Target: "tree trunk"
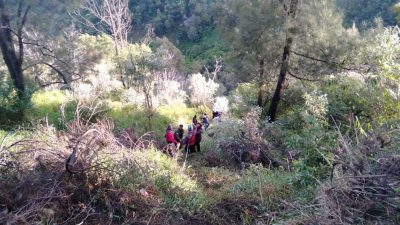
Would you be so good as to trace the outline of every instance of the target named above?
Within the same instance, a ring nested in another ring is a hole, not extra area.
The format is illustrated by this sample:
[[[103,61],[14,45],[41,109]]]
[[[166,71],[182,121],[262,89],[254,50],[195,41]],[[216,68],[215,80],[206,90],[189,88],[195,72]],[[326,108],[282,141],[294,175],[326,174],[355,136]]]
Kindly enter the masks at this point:
[[[265,65],[264,59],[261,59],[259,62],[259,90],[258,95],[257,104],[259,107],[263,107],[263,102],[264,90],[263,92],[264,84],[264,63]]]
[[[25,97],[25,87],[23,74],[22,67],[22,54],[17,54],[12,38],[12,32],[10,24],[10,18],[9,20],[7,9],[5,9],[4,2],[3,0],[0,0],[0,46],[2,53],[4,61],[8,69],[9,73],[17,92],[19,100],[23,100]],[[18,50],[22,53],[22,48]]]
[[[279,103],[286,78],[286,75],[288,71],[289,61],[290,51],[292,43],[292,39],[288,38],[286,41],[286,45],[285,45],[283,54],[282,59],[280,71],[278,79],[276,88],[272,99],[271,102],[268,113],[268,120],[269,122],[273,122],[275,120],[277,109]]]
[[[293,35],[291,32],[292,28],[288,28],[286,32],[287,37],[283,52],[281,63],[280,71],[278,79],[276,88],[272,99],[270,105],[267,116],[269,122],[275,122],[276,114],[283,89],[285,81],[289,68],[289,63],[290,55],[293,39]],[[295,20],[297,8],[298,0],[290,0],[290,4],[289,6],[283,3],[286,23],[291,23],[287,21],[291,19]]]

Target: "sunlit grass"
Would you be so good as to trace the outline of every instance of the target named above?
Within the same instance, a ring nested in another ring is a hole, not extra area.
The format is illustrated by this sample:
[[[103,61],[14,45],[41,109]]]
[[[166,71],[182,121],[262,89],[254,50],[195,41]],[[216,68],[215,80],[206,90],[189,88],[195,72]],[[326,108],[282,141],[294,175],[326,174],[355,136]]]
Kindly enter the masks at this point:
[[[246,168],[239,181],[227,192],[236,196],[247,196],[252,199],[256,199],[266,206],[269,207],[273,207],[278,201],[291,199],[294,195],[294,191],[290,182],[290,177],[291,177],[289,173],[277,170],[272,171],[260,165],[252,165],[247,170]]]
[[[202,190],[201,186],[191,177],[187,174],[177,162],[177,161],[155,149],[150,149],[148,150],[134,153],[134,157],[138,163],[137,167],[127,173],[119,179],[118,184],[122,188],[126,188],[137,191],[142,188],[148,189],[152,187],[156,189],[154,194],[161,199],[164,203],[173,207],[183,207],[190,211],[207,207],[208,201]]]
[[[50,124],[53,124],[60,128],[61,128],[63,123],[62,119],[61,106],[72,100],[73,98],[71,93],[67,91],[55,90],[51,91],[44,91],[38,92],[33,95],[31,100],[32,102],[32,107],[26,112],[26,116],[28,121],[44,121]],[[72,108],[69,112],[67,107],[66,113],[68,118],[72,118]]]

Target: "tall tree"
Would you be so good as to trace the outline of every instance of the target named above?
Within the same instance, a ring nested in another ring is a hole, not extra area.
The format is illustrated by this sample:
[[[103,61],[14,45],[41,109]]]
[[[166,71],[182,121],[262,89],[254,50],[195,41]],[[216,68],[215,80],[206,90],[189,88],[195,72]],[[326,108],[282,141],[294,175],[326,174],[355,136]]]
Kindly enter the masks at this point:
[[[334,0],[312,0],[308,1],[290,0],[280,0],[283,5],[284,28],[286,37],[281,60],[280,70],[275,90],[269,107],[267,116],[269,121],[273,122],[276,118],[279,103],[288,77],[309,81],[314,81],[320,79],[324,75],[334,74],[346,70],[350,70],[355,69],[348,65],[352,63],[350,56],[356,45],[354,43],[357,34],[352,31],[346,30],[342,25],[342,17],[338,12],[334,4]]]
[[[22,100],[26,98],[24,76],[22,68],[24,57],[23,29],[25,25],[30,7],[30,5],[24,5],[24,0],[20,0],[18,3],[17,13],[15,19],[15,25],[13,28],[10,20],[11,18],[10,12],[11,13],[10,7],[6,5],[7,1],[0,0],[0,45],[4,61],[7,66],[10,76],[13,81],[14,85],[16,89],[19,100]],[[13,36],[15,36],[17,40],[17,49],[14,44],[14,40]]]
[[[272,98],[269,102],[270,106],[268,112],[271,121],[275,119],[282,93],[289,76],[297,79],[310,80],[315,80],[317,76],[337,71],[338,66],[347,59],[341,56],[343,49],[349,49],[347,37],[345,30],[342,26],[341,16],[336,10],[335,0],[312,0],[308,1],[274,0],[226,0],[218,6],[220,28],[226,41],[230,47],[230,67],[235,70],[236,78],[242,81],[257,81],[258,85],[257,106],[264,107],[268,101],[265,96],[269,83],[275,80],[275,73],[279,74]]]
[[[270,103],[268,114],[268,120],[271,122],[275,120],[278,105],[280,100],[283,87],[287,74],[289,70],[289,63],[290,57],[293,41],[295,35],[293,31],[294,31],[294,27],[292,27],[293,22],[296,18],[296,14],[298,6],[299,0],[291,0],[289,1],[281,0],[284,10],[283,12],[284,22],[286,24],[285,29],[286,39],[281,60],[281,65],[277,83],[273,97]]]
[[[272,80],[271,75],[277,70],[279,63],[279,50],[283,44],[282,38],[283,32],[281,31],[282,19],[279,14],[282,10],[282,6],[278,0],[267,1],[263,0],[227,0],[219,7],[218,11],[223,12],[220,21],[219,29],[224,35],[225,40],[231,48],[229,61],[235,61],[234,69],[238,75],[245,76],[240,80],[247,81],[255,79],[258,84],[258,90],[257,105],[263,108],[265,101],[265,92],[267,80]]]

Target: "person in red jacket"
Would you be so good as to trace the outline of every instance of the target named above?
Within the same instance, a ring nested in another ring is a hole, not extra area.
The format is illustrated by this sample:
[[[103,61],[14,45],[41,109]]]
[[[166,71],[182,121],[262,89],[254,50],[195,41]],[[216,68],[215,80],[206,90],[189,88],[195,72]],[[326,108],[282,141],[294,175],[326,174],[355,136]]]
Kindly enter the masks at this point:
[[[184,141],[186,145],[185,147],[185,151],[187,151],[189,153],[193,153],[197,150],[195,150],[196,138],[195,136],[196,132],[197,131],[193,130],[191,125],[189,125],[188,129],[188,133],[186,137],[185,136],[185,141]]]
[[[174,132],[173,131],[172,126],[170,123],[167,127],[166,134],[165,133],[166,142],[169,144],[173,143],[175,144],[179,143],[175,140],[174,136]]]
[[[167,127],[166,133],[165,136],[167,144],[168,144],[167,151],[171,156],[175,156],[175,151],[178,147],[179,149],[178,142],[175,140],[174,135],[174,134],[171,123]],[[174,145],[171,145],[172,144]]]

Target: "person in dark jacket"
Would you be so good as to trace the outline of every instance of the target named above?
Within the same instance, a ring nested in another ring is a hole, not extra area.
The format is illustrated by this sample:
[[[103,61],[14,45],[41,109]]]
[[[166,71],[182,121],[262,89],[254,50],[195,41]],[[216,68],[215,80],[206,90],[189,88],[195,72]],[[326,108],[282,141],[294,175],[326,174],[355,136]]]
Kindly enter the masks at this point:
[[[181,123],[178,128],[174,133],[174,137],[177,142],[181,144],[179,145],[181,149],[183,142],[182,144],[183,140],[184,132],[183,126]]]
[[[197,115],[195,115],[192,120],[193,126],[197,126],[198,122],[197,119]],[[192,127],[195,128],[197,127]]]
[[[206,113],[203,113],[202,118],[202,124],[204,128],[204,130],[208,130],[207,129],[209,126],[209,121],[208,117]]]
[[[222,114],[222,113],[217,111],[213,111],[213,115],[212,119],[216,118],[220,118]]]
[[[200,152],[201,151],[200,147],[200,143],[202,139],[202,131],[203,133],[202,125],[199,123],[198,122],[196,131],[195,135],[196,139],[195,142],[195,146],[196,152]]]

